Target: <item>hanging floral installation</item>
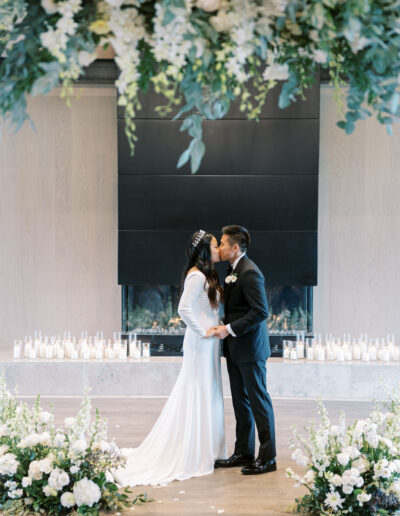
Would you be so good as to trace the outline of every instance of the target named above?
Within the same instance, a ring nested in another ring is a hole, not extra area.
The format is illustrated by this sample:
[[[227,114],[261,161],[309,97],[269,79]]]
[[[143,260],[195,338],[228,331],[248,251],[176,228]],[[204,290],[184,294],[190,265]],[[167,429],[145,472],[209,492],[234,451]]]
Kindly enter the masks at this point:
[[[285,108],[313,84],[320,67],[327,69],[336,91],[341,120],[337,124],[349,134],[354,130],[355,122],[373,114],[390,132],[392,124],[399,119],[400,59],[400,1],[390,0],[116,0],[96,1],[74,0],[0,0],[0,114],[18,130],[29,117],[26,108],[26,95],[46,94],[54,87],[62,85],[62,94],[68,101],[73,93],[73,83],[96,58],[96,47],[112,45],[120,74],[115,84],[119,94],[118,104],[126,108],[126,133],[133,154],[135,143],[135,116],[140,107],[138,91],[146,92],[150,86],[165,98],[165,103],[157,108],[162,116],[178,110],[175,118],[183,119],[181,130],[189,133],[191,142],[178,161],[178,168],[190,160],[192,173],[198,171],[205,149],[202,134],[202,121],[224,118],[235,98],[239,100],[240,109],[251,120],[257,120],[269,91],[282,80],[279,107]]]

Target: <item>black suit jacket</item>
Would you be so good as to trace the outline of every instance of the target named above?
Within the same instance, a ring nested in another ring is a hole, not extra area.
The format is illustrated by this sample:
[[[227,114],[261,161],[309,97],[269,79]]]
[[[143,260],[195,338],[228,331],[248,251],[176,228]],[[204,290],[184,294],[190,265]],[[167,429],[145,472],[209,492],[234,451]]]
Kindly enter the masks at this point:
[[[224,339],[224,355],[236,363],[266,360],[271,354],[266,319],[269,313],[265,287],[265,278],[255,263],[246,256],[240,259],[234,271],[237,276],[236,283],[224,283],[225,305],[225,324],[229,323],[236,337],[230,335]]]

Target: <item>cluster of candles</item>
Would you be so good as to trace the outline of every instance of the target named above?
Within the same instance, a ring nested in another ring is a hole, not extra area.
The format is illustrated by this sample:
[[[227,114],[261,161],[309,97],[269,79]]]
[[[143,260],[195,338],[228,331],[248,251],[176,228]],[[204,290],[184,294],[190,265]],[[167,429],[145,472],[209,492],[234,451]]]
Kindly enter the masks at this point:
[[[295,341],[283,340],[283,359],[297,360],[301,359],[323,361],[337,361],[341,362],[360,361],[368,362],[371,361],[394,362],[400,361],[400,347],[395,344],[394,335],[387,335],[386,339],[382,338],[369,339],[367,334],[362,334],[357,339],[348,334],[344,334],[343,339],[339,338],[335,338],[332,334],[325,334],[324,340],[321,334],[317,334],[314,338],[305,338],[305,334],[298,334]]]
[[[126,360],[128,358],[132,358],[137,360],[150,357],[150,343],[141,341],[137,339],[137,335],[129,335],[129,340],[122,340],[121,333],[114,332],[113,339],[104,339],[102,332],[93,337],[89,336],[87,332],[82,333],[81,338],[77,339],[75,336],[71,336],[70,332],[64,332],[63,337],[59,336],[42,336],[41,332],[35,332],[34,336],[25,337],[24,340],[14,340],[13,347],[13,358],[17,360],[22,358],[29,359],[55,359],[88,360],[95,359],[99,360],[106,359]]]

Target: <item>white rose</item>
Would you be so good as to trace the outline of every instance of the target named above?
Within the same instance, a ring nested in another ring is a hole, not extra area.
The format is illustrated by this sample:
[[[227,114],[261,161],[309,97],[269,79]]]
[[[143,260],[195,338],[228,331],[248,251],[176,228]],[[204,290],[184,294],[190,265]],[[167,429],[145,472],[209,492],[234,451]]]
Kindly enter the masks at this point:
[[[79,454],[85,451],[87,447],[87,444],[85,440],[81,439],[74,442],[73,443],[71,447],[71,451],[76,454]]]
[[[327,52],[320,50],[314,50],[312,56],[315,62],[323,64],[326,63],[328,59],[328,55]]]
[[[360,506],[364,505],[362,504],[366,502],[367,502],[371,499],[371,495],[366,493],[362,493],[357,495],[357,499],[359,503]]]
[[[342,485],[342,477],[339,475],[336,474],[328,481],[332,484],[337,487]]]
[[[287,80],[289,77],[289,68],[287,64],[272,63],[271,65],[266,68],[263,74],[263,78],[266,82],[266,80]]]
[[[57,490],[50,486],[51,485],[47,485],[43,487],[43,491],[47,498],[48,497],[53,496],[57,496]]]
[[[96,52],[91,53],[86,51],[80,51],[78,54],[78,60],[80,65],[86,67],[96,60],[97,56]]]
[[[349,462],[350,458],[348,454],[344,452],[337,454],[337,460],[339,463],[340,464],[344,466]]]
[[[196,5],[196,7],[203,10],[207,12],[212,12],[217,10],[220,6],[220,0],[197,0]]]
[[[219,11],[217,15],[210,17],[210,22],[214,28],[217,32],[227,32],[232,28],[233,24],[232,18],[226,11],[222,10],[220,11]]]
[[[41,4],[47,13],[51,14],[57,12],[57,5],[54,0],[41,0]]]
[[[344,494],[351,494],[353,491],[353,487],[350,485],[343,485],[342,490]]]
[[[73,507],[76,503],[74,495],[72,492],[66,492],[62,494],[60,500],[61,501],[61,505],[67,508]]]
[[[23,477],[22,482],[22,486],[25,488],[32,485],[32,478],[29,476],[25,477]]]
[[[79,470],[79,469],[80,468],[75,465],[74,465],[70,467],[70,471],[72,474],[76,474]]]
[[[0,437],[6,436],[9,435],[9,430],[7,426],[8,425],[2,424],[4,425],[0,425]]]
[[[41,423],[47,424],[52,418],[52,414],[46,411],[41,411],[39,414],[39,419]]]
[[[53,462],[51,457],[47,457],[39,461],[39,467],[41,472],[48,474],[51,472],[52,468],[52,462]]]
[[[75,483],[73,489],[73,493],[75,497],[76,502],[77,506],[86,505],[90,507],[99,501],[101,496],[101,492],[97,484],[86,478],[84,478],[79,481]]]
[[[363,473],[368,470],[369,464],[369,463],[365,458],[361,457],[360,457],[352,463],[352,467],[357,469],[359,473]]]

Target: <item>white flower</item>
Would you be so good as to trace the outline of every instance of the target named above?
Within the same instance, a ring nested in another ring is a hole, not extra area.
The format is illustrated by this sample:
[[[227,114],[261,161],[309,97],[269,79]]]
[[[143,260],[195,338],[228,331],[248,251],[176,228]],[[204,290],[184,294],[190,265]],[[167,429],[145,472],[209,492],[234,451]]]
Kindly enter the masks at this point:
[[[23,495],[23,490],[21,489],[16,489],[18,490],[9,491],[7,494],[10,499],[14,499],[19,498]]]
[[[101,492],[97,484],[86,478],[84,478],[79,481],[75,483],[73,488],[73,492],[76,502],[77,506],[86,505],[90,507],[94,504],[98,502],[101,496]]]
[[[352,446],[348,446],[348,447],[343,448],[342,452],[346,453],[349,455],[350,459],[355,459],[360,456],[360,452],[356,447]]]
[[[86,51],[80,51],[78,54],[78,60],[80,65],[85,67],[90,65],[92,62],[96,60],[97,56],[96,52],[91,53]]]
[[[203,10],[207,12],[211,12],[215,11],[219,8],[220,4],[220,0],[197,0],[196,5],[196,7]]]
[[[99,441],[94,443],[92,446],[92,450],[94,451],[99,450],[104,453],[104,452],[108,452],[112,451],[112,447],[111,444],[106,441],[102,440],[104,441]]]
[[[360,457],[352,463],[352,467],[357,469],[360,474],[364,473],[369,468],[369,464],[368,460],[363,457]]]
[[[393,493],[398,497],[400,497],[400,479],[396,479],[390,487],[389,491]]]
[[[324,502],[326,506],[331,507],[335,512],[338,508],[342,508],[342,504],[345,500],[344,498],[340,498],[340,495],[335,491],[331,491],[326,497]]]
[[[60,501],[62,506],[68,508],[73,507],[76,503],[74,495],[72,492],[64,492],[61,496]]]
[[[17,482],[9,480],[10,481],[5,482],[4,486],[8,488],[9,490],[13,490],[17,488]]]
[[[46,411],[41,411],[39,414],[39,419],[41,423],[47,424],[52,418],[52,414]]]
[[[396,466],[392,463],[391,463],[386,459],[381,459],[381,460],[374,464],[374,477],[377,478],[389,478],[392,474],[394,471]]]
[[[25,505],[29,505],[33,504],[33,499],[29,497],[25,497],[27,498],[24,498],[24,503]]]
[[[317,49],[315,51],[314,49],[312,56],[314,60],[318,63],[322,63],[322,64],[326,63],[328,59],[328,55],[327,52]]]
[[[342,490],[344,494],[351,494],[353,491],[353,487],[350,485],[345,485],[347,484],[343,485]]]
[[[71,450],[74,454],[79,454],[84,452],[86,450],[87,446],[87,444],[85,440],[84,439],[80,439],[72,443]]]
[[[310,469],[309,469],[304,476],[304,482],[308,484],[313,482],[315,478],[315,474],[314,470]]]
[[[302,466],[306,466],[308,462],[308,459],[303,453],[300,449],[296,449],[293,453],[291,457],[296,463]]]
[[[8,450],[9,449],[7,445],[3,445],[1,446],[0,447],[0,456],[4,455]]]
[[[64,471],[58,468],[55,468],[51,473],[48,480],[48,484],[52,487],[58,491],[62,489],[65,486],[69,484],[70,480],[68,474]]]
[[[53,442],[54,446],[59,447],[60,447],[64,444],[65,440],[65,435],[60,433],[57,433],[54,437]]]
[[[31,448],[39,444],[43,445],[44,446],[49,446],[51,443],[50,434],[47,432],[44,432],[40,433],[32,433],[27,436],[19,442],[17,446],[20,448]]]
[[[344,466],[348,463],[350,459],[349,455],[345,452],[344,452],[337,454],[337,461],[343,466]]]
[[[274,62],[266,68],[263,74],[263,78],[265,81],[270,80],[287,80],[289,77],[289,69],[287,64],[279,64]]]
[[[364,505],[363,504],[363,503],[368,502],[371,498],[371,494],[363,493],[357,495],[357,499],[359,503],[360,506]]]
[[[376,448],[379,446],[380,438],[380,437],[375,431],[371,430],[365,437],[366,441],[374,448]]]
[[[225,278],[225,281],[227,284],[234,283],[237,281],[237,275],[233,274],[229,275]]]
[[[112,7],[116,8],[120,8],[121,6],[124,2],[124,0],[106,0],[107,3]]]
[[[231,15],[224,10],[220,10],[217,15],[210,17],[210,22],[214,28],[217,32],[227,32],[232,28],[234,21]]]
[[[32,478],[29,476],[25,477],[23,477],[22,482],[22,486],[25,488],[32,485]]]
[[[65,427],[69,429],[73,428],[76,424],[76,418],[72,417],[68,417],[64,419],[64,423]]]
[[[28,473],[29,477],[33,478],[35,480],[39,480],[42,478],[43,474],[40,467],[39,461],[35,460],[30,463]]]
[[[53,496],[57,496],[57,490],[49,485],[45,485],[42,489],[47,498],[48,497]]]
[[[41,4],[47,13],[51,14],[57,12],[57,5],[54,0],[41,0]]]
[[[342,481],[342,477],[340,475],[336,474],[328,481],[332,484],[337,487],[341,486],[343,482]]]
[[[0,475],[5,475],[9,476],[14,475],[17,471],[19,464],[19,463],[15,454],[11,453],[6,453],[1,456],[0,457]]]
[[[74,465],[70,467],[70,472],[73,474],[75,474],[79,471],[79,467],[75,465]]]

